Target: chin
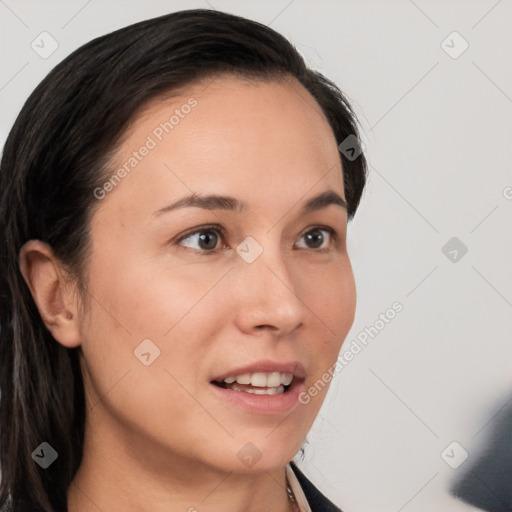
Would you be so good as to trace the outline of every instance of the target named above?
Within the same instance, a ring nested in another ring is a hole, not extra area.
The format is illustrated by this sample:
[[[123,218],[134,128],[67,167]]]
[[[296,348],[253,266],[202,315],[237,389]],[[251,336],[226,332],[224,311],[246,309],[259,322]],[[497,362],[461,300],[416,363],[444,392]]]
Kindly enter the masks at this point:
[[[272,433],[267,429],[264,433],[260,432],[258,436],[254,436],[244,437],[243,441],[233,439],[230,447],[226,449],[218,460],[218,466],[222,465],[224,470],[231,472],[250,474],[250,473],[271,472],[282,468],[292,460],[299,450],[304,439],[305,438],[293,439],[289,436],[277,435],[276,432]]]

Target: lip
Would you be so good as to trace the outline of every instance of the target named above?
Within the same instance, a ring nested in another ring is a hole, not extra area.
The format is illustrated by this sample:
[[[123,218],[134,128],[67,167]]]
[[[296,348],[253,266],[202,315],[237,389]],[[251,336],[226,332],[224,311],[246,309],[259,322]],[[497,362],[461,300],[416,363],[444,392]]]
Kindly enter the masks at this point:
[[[232,407],[236,407],[251,413],[275,415],[281,414],[290,414],[293,409],[299,404],[299,396],[305,389],[305,378],[294,378],[292,382],[286,391],[280,394],[272,395],[260,395],[239,391],[232,390],[228,388],[223,388],[210,383],[211,388],[216,397],[220,399],[223,404],[228,404]]]
[[[240,367],[232,369],[222,374],[211,379],[211,381],[216,381],[221,382],[228,377],[235,377],[242,374],[259,372],[268,373],[273,372],[290,373],[294,376],[294,380],[303,380],[306,376],[306,372],[304,367],[299,361],[281,362],[277,362],[269,360],[262,360],[257,362]]]

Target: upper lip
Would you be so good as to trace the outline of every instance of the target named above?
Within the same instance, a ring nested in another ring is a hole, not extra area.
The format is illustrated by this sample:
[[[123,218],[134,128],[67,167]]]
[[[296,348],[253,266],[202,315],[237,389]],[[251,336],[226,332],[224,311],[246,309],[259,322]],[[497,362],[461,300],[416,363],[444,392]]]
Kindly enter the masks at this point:
[[[221,382],[228,377],[235,377],[242,374],[262,372],[267,373],[273,372],[288,373],[292,374],[296,379],[305,379],[306,373],[304,366],[299,361],[281,362],[277,362],[269,360],[262,360],[257,362],[235,368],[227,371],[218,376],[213,378],[212,381]]]

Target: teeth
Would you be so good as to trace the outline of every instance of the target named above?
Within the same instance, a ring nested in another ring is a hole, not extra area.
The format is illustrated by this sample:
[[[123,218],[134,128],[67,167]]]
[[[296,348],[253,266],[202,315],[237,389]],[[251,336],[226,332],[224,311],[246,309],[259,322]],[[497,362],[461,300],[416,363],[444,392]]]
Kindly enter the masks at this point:
[[[266,387],[267,385],[267,375],[264,373],[253,373],[251,377],[251,382],[250,382],[252,386],[261,387]]]
[[[266,376],[266,386],[269,387],[276,387],[280,385],[281,383],[281,374],[278,372],[272,372]]]
[[[248,374],[243,374],[236,377],[236,382],[240,383],[238,384],[243,384],[248,385],[246,384],[251,384],[251,374],[247,373]]]
[[[287,375],[286,373],[280,375],[281,383],[282,384],[286,386],[290,384],[291,383],[293,379],[293,375],[288,373]]]
[[[278,389],[282,386],[287,386],[293,381],[293,374],[289,373],[271,372],[267,373],[261,372],[256,372],[251,374],[249,373],[236,376],[230,376],[224,379],[224,383],[231,384],[236,381],[239,384],[250,385],[263,388],[274,388]],[[262,390],[256,390],[258,393]]]
[[[229,389],[236,391],[249,393],[253,394],[264,395],[271,395],[280,394],[284,392],[284,386],[280,385],[278,387],[258,388],[253,389],[249,388],[242,389],[235,383],[230,386]]]

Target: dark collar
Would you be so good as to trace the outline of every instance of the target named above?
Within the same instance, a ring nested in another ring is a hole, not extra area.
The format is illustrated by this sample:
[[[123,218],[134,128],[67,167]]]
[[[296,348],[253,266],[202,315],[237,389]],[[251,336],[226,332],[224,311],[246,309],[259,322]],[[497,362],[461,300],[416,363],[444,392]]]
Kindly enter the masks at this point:
[[[310,507],[313,512],[343,512],[317,489],[313,483],[307,479],[305,475],[298,468],[294,461],[291,461],[290,464],[299,482]]]

